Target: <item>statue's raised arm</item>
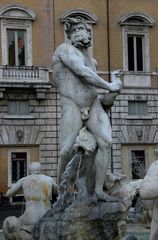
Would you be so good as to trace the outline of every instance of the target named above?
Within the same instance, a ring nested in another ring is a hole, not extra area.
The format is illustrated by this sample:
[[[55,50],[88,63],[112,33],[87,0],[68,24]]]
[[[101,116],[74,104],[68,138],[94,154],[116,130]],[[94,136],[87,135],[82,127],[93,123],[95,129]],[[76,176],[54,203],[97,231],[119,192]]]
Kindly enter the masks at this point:
[[[72,45],[66,43],[62,43],[57,49],[53,57],[53,59],[54,67],[60,60],[61,62],[65,68],[67,68],[83,82],[83,83],[92,85],[92,86],[100,88],[111,91],[119,91],[121,86],[122,86],[122,82],[115,82],[110,83],[101,78],[91,67],[85,65],[85,58],[83,54],[77,49]],[[56,73],[57,75],[59,69],[55,68],[55,72],[54,74],[56,77]]]
[[[105,198],[105,193],[103,193],[103,184],[105,176],[110,160],[110,155],[112,140],[111,126],[107,112],[104,110],[102,105],[106,105],[105,100],[98,97],[98,88],[111,92],[116,92],[115,97],[122,87],[122,83],[119,77],[121,73],[120,71],[115,72],[115,77],[110,84],[98,75],[94,64],[94,60],[91,56],[89,49],[91,42],[91,27],[87,24],[85,20],[79,17],[74,18],[68,18],[66,24],[66,32],[69,42],[61,44],[56,50],[53,56],[53,68],[54,80],[59,90],[61,102],[61,115],[62,113],[60,128],[60,147],[61,152],[58,170],[59,183],[61,180],[61,176],[65,169],[67,164],[71,159],[73,155],[74,144],[79,133],[82,128],[85,126],[94,137],[97,143],[98,149],[95,158],[95,186],[94,193],[101,198]]]

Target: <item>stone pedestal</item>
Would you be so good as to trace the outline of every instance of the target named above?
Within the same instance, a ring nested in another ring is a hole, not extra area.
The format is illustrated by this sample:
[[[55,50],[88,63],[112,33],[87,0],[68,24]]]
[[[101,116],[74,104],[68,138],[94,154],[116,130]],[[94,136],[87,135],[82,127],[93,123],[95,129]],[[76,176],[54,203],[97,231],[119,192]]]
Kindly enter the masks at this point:
[[[44,240],[98,240],[121,240],[124,235],[126,231],[126,226],[127,208],[123,203],[119,201],[113,202],[97,201],[85,202],[80,202],[76,200],[72,204],[65,208],[63,212],[62,208],[58,211],[55,207],[49,211],[46,215],[39,223],[36,227],[35,234],[35,239]]]
[[[126,231],[126,221],[128,210],[131,204],[131,196],[136,192],[137,184],[128,183],[125,176],[119,176],[109,175],[107,185],[111,185],[110,189],[107,192],[109,197],[105,199],[99,199],[97,195],[91,193],[92,186],[89,183],[89,179],[83,173],[88,172],[92,169],[88,166],[87,161],[93,164],[92,157],[79,153],[75,155],[67,166],[61,183],[59,189],[59,195],[57,201],[53,206],[39,222],[35,227],[34,235],[34,239],[41,240],[121,240]],[[80,162],[84,163],[82,168]]]

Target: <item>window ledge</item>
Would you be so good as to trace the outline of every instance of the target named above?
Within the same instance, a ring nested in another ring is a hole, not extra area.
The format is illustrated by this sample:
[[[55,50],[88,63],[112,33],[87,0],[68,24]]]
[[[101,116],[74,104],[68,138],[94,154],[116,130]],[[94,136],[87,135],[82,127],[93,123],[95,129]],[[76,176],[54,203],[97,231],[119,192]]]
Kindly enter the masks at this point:
[[[35,119],[35,116],[31,115],[10,115],[6,114],[6,116],[5,114],[3,118],[6,119]]]
[[[142,74],[138,73],[140,74],[137,73],[135,74],[129,73],[131,74],[124,74],[124,86],[129,87],[151,87],[151,77],[149,73],[149,75],[144,73]]]
[[[147,76],[151,76],[151,72],[141,71],[125,71],[124,74],[127,75],[142,75],[145,76],[143,75]]]
[[[153,117],[152,116],[140,115],[135,115],[137,116],[133,115],[129,115],[125,118],[128,120],[140,119],[149,120],[153,119]]]

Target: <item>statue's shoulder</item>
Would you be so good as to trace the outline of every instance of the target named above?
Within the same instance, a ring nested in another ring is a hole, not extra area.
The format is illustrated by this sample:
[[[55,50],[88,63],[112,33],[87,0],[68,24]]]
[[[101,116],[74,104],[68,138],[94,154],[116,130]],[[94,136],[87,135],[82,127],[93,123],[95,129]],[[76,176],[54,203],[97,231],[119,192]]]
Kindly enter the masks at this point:
[[[40,178],[46,181],[51,182],[55,180],[50,176],[43,174],[38,175],[40,176]]]
[[[74,46],[68,43],[63,43],[59,45],[56,49],[54,55],[58,56],[62,54],[66,55],[70,54],[74,54],[72,53],[76,54],[76,51],[78,51]]]
[[[154,160],[156,161],[152,162],[148,170],[147,175],[156,176],[158,176],[158,160]]]
[[[65,50],[70,49],[74,49],[74,46],[68,43],[65,43],[65,42],[61,44],[56,48],[56,52]]]
[[[158,160],[156,160],[151,163],[150,168],[157,167],[158,169]]]

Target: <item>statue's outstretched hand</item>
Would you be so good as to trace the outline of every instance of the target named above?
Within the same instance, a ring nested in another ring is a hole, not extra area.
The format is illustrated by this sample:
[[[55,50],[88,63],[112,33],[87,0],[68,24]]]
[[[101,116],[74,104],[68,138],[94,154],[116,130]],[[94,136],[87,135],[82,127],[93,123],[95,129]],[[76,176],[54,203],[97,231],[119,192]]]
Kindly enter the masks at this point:
[[[122,74],[121,70],[115,70],[117,71],[113,71],[112,74],[112,81],[109,86],[109,90],[113,92],[120,92],[122,88],[122,84],[123,86],[121,79],[120,81],[120,77]]]
[[[117,92],[121,91],[122,87],[122,83],[121,80],[117,79],[119,80],[116,80],[111,83],[110,82],[109,89],[109,90],[113,92]]]

